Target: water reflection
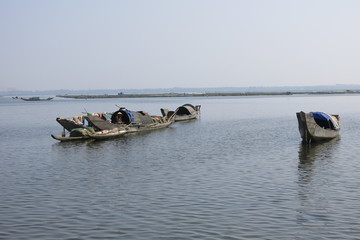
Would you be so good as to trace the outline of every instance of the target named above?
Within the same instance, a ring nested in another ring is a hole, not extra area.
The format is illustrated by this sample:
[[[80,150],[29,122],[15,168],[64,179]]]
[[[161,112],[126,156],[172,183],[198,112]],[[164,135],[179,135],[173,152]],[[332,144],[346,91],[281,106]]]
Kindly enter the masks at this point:
[[[331,156],[334,148],[338,143],[340,139],[336,138],[326,142],[314,142],[309,144],[302,142],[301,143],[299,147],[299,169],[300,169],[305,166],[306,167],[307,165],[311,165],[315,159],[325,160]]]
[[[331,176],[334,171],[332,162],[339,142],[339,137],[328,142],[314,143],[309,144],[301,143],[299,147],[298,180],[298,197],[299,205],[297,211],[298,212],[297,221],[300,226],[308,231],[310,230],[312,224],[316,223],[321,225],[330,220],[329,211],[329,195],[328,190],[332,185]]]

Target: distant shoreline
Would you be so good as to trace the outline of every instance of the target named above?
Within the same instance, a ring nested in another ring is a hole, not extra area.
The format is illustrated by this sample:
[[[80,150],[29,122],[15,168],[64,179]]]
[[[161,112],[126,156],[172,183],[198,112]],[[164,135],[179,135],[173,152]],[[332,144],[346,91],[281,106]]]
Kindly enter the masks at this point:
[[[261,96],[284,95],[292,95],[297,94],[310,95],[321,94],[325,95],[338,94],[360,94],[360,90],[348,90],[344,91],[298,91],[290,92],[292,91],[280,92],[221,92],[199,93],[169,93],[147,94],[131,94],[119,93],[115,95],[108,94],[80,95],[67,95],[69,94],[61,95],[56,95],[56,97],[64,98],[85,99],[111,98],[145,98],[168,97],[202,97],[225,96]]]

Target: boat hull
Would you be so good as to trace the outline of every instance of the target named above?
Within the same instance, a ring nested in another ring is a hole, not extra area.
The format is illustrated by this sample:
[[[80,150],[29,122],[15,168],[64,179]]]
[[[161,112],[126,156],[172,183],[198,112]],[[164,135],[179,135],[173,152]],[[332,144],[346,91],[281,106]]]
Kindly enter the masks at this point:
[[[198,114],[196,113],[197,114],[187,115],[176,115],[175,117],[175,121],[177,122],[182,121],[186,121],[193,120],[198,118]]]
[[[56,136],[52,134],[51,133],[52,138],[63,142],[66,141],[73,141],[90,139],[90,135],[92,135],[98,133],[98,131],[95,131],[95,129],[91,127],[85,127],[81,128],[76,128],[72,129],[69,133],[69,135],[66,135],[65,130],[62,134],[62,136]]]
[[[300,134],[304,142],[308,142],[309,143],[313,141],[324,141],[332,139],[338,137],[340,132],[340,128],[333,129],[329,128],[324,128],[318,125],[315,120],[312,114],[312,113],[299,112],[297,113],[296,113],[298,121],[298,125]]]
[[[174,113],[175,114],[174,119],[176,122],[179,121],[186,121],[195,119],[199,118],[201,105],[198,105],[194,106],[190,104],[184,104],[176,109],[175,111],[170,111],[167,109],[161,109],[162,115],[167,117],[171,117]]]
[[[90,138],[97,140],[104,140],[113,139],[124,135],[128,132],[125,130],[114,130],[110,131],[103,131],[95,133],[96,134],[89,135]]]
[[[126,128],[128,133],[141,132],[155,130],[165,128],[171,125],[174,122],[166,122],[164,123],[152,124],[140,126],[131,126]]]
[[[56,136],[52,134],[51,133],[51,137],[56,140],[63,142],[76,141],[80,141],[92,139],[88,136],[84,136],[74,137],[67,136],[63,137],[61,136]]]
[[[103,131],[103,134],[91,134],[90,137],[96,139],[110,139],[118,136],[116,133],[123,131],[125,133],[119,133],[119,136],[125,134],[130,133],[149,131],[165,128],[171,125],[175,121],[171,120],[166,120],[162,117],[154,118],[156,122],[147,124],[133,124],[125,125],[121,124],[111,123],[100,118],[96,116],[87,116],[86,118],[89,123],[93,126]]]

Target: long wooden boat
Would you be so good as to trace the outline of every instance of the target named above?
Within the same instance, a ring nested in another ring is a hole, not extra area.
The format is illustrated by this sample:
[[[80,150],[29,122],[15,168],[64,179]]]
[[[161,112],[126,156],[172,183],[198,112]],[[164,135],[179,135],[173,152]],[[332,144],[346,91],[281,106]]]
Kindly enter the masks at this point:
[[[109,113],[103,114],[90,114],[78,117],[66,118],[57,118],[56,121],[64,127],[61,136],[50,135],[55,139],[63,142],[70,141],[94,139],[101,140],[110,139],[121,136],[127,133],[131,133],[154,130],[169,127],[174,121],[175,113],[169,117],[165,116],[152,116],[145,112],[141,111],[131,111],[124,108],[121,108],[109,116]]]
[[[322,112],[312,112],[306,113],[302,111],[296,113],[298,121],[298,125],[300,134],[304,142],[309,143],[313,141],[318,141],[329,140],[339,136],[340,128],[340,120],[339,115],[329,114]]]
[[[20,97],[19,99],[26,101],[49,101],[53,99],[53,97],[43,98],[38,97],[34,97],[26,98]]]
[[[199,118],[201,105],[198,105],[194,106],[191,104],[184,104],[176,109],[175,111],[170,111],[167,109],[161,109],[162,115],[165,116],[169,117],[175,113],[176,111],[175,117],[175,121],[185,121]]]
[[[145,112],[141,111],[132,111],[121,107],[119,111],[114,112],[111,118],[111,122],[103,119],[97,116],[86,116],[86,120],[88,121],[90,125],[102,131],[109,131],[108,133],[100,134],[93,134],[88,137],[99,140],[102,140],[114,138],[116,135],[115,131],[124,131],[127,133],[133,133],[138,132],[149,131],[169,127],[174,121],[174,115],[169,117],[165,116],[152,116]]]

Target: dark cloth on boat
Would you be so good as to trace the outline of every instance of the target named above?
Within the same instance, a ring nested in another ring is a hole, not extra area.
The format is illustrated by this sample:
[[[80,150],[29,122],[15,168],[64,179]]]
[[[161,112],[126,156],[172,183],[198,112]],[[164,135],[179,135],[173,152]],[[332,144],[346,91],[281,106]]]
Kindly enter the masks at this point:
[[[125,109],[121,109],[115,112],[114,112],[111,118],[111,122],[114,123],[120,123],[125,124],[127,125],[131,123],[136,124],[148,124],[153,123],[153,119],[152,118],[149,114],[142,111],[133,111]]]
[[[316,123],[320,126],[326,129],[330,128],[331,129],[336,129],[337,123],[336,124],[330,115],[323,112],[311,112],[311,113],[313,116]]]

